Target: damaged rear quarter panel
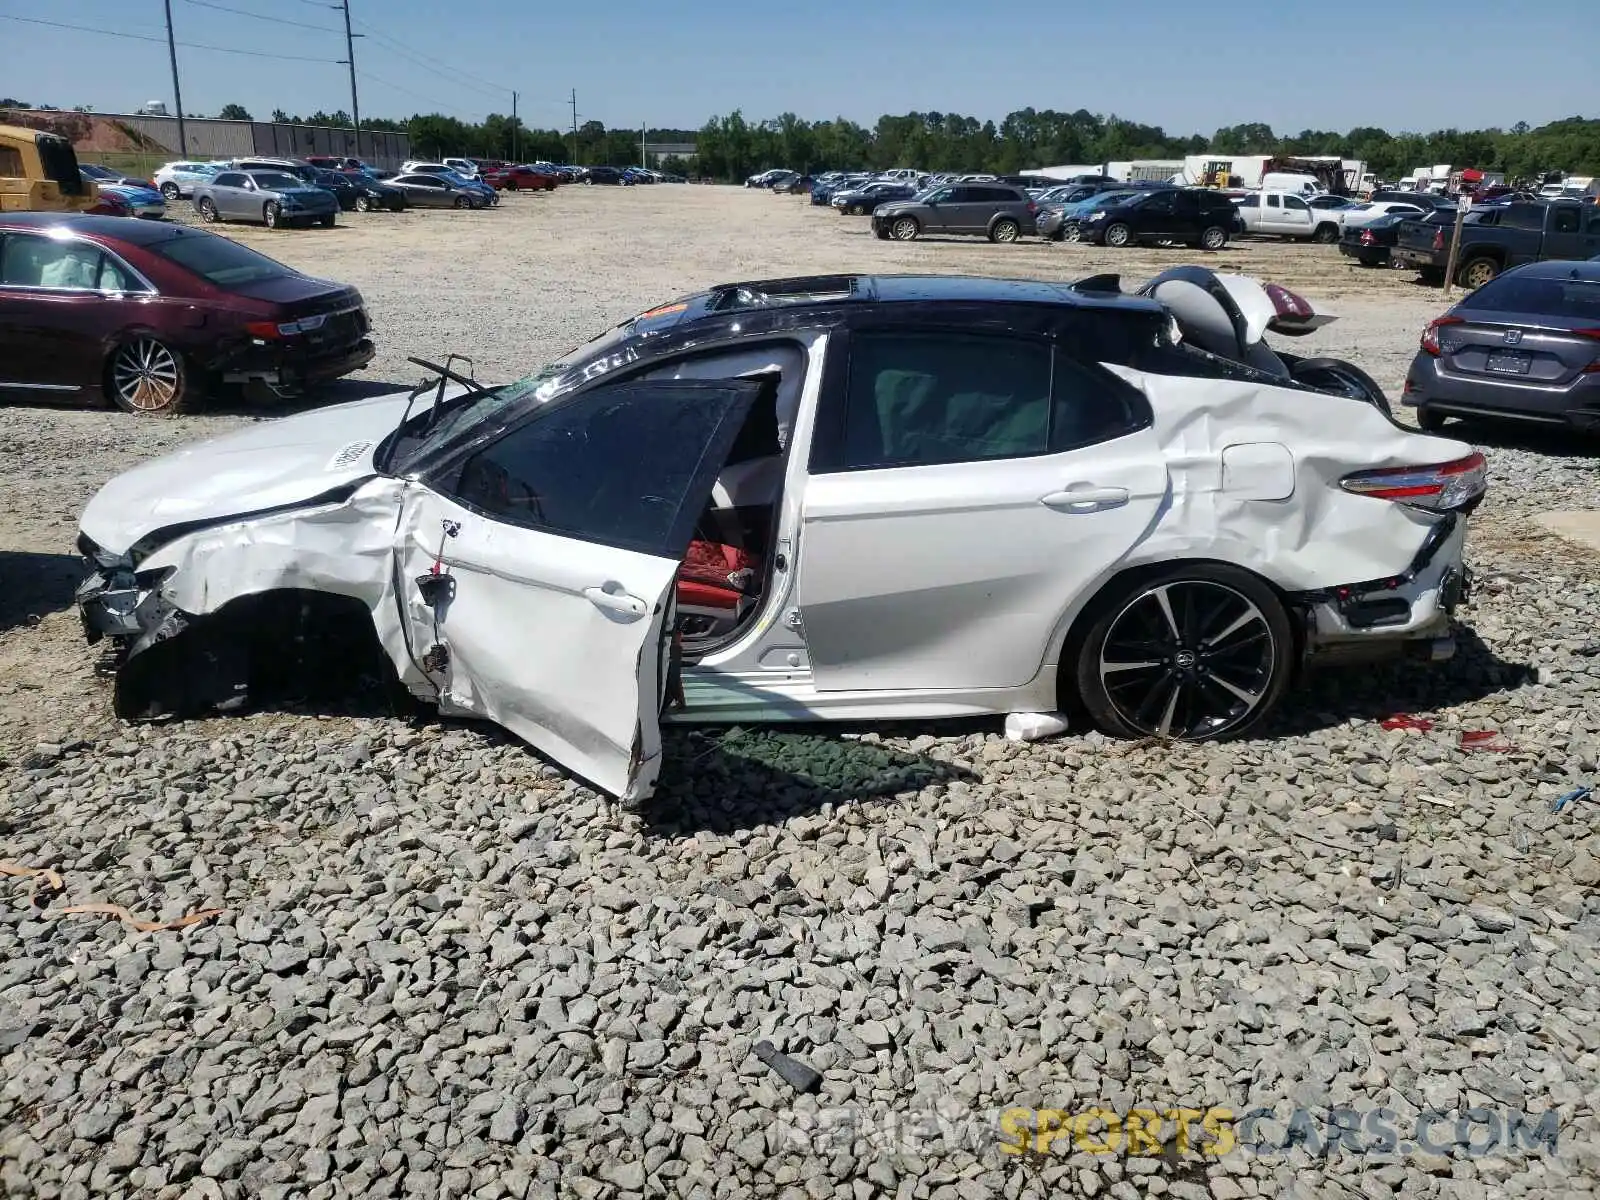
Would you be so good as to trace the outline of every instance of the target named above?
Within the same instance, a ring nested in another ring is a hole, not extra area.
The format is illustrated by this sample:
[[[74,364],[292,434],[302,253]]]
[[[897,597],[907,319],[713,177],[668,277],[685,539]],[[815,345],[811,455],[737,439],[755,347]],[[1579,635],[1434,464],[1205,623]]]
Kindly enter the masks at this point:
[[[1176,559],[1210,558],[1250,569],[1286,591],[1306,591],[1401,573],[1409,564],[1440,516],[1401,504],[1355,495],[1340,488],[1340,480],[1351,473],[1391,466],[1442,463],[1471,454],[1470,445],[1399,428],[1365,402],[1274,386],[1143,373],[1107,364],[1149,397],[1155,417],[1154,426],[1167,460],[1170,484],[1167,506],[1149,536],[1124,565],[1137,566]],[[1293,457],[1293,494],[1284,499],[1261,500],[1225,482],[1222,456],[1231,445],[1282,444]]]

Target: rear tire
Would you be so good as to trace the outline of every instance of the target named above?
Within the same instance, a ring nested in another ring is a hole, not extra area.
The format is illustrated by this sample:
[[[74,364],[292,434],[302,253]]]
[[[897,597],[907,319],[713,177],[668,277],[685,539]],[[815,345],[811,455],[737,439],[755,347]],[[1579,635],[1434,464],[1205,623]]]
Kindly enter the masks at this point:
[[[1163,737],[1198,741],[1236,738],[1248,734],[1276,709],[1292,679],[1297,651],[1288,611],[1271,587],[1247,570],[1221,563],[1182,563],[1152,572],[1135,574],[1114,582],[1095,600],[1093,615],[1069,668],[1080,698],[1096,725],[1107,733],[1128,738]]]
[[[1432,286],[1443,286],[1445,273],[1443,268],[1429,266],[1418,268],[1418,276],[1423,283]]]
[[[169,202],[174,202],[180,198],[180,191],[176,184],[171,182],[163,183],[160,190],[164,198]]]
[[[275,202],[267,202],[263,210],[263,219],[266,226],[270,229],[276,229],[280,227],[282,220],[280,206]]]
[[[122,411],[139,415],[166,416],[181,412],[189,400],[189,383],[182,355],[151,335],[136,335],[116,347],[108,357],[104,372],[105,395]]]
[[[1199,243],[1201,248],[1211,252],[1219,251],[1227,245],[1228,237],[1227,231],[1217,226],[1212,226],[1207,228],[1202,232]]]
[[[318,223],[324,228],[335,228],[337,221],[336,214],[326,214],[318,218]]]
[[[1417,418],[1419,427],[1425,432],[1434,433],[1440,432],[1444,428],[1447,418],[1443,414],[1426,406],[1422,406],[1417,409]]]
[[[1338,241],[1340,234],[1339,229],[1335,224],[1325,223],[1317,227],[1312,236],[1311,240],[1317,244],[1329,245]]]
[[[1472,289],[1480,288],[1495,278],[1500,272],[1500,264],[1493,259],[1486,257],[1477,257],[1463,264],[1459,270],[1457,280],[1460,286]]]
[[[1346,394],[1363,393],[1359,396],[1384,412],[1389,412],[1388,401],[1381,387],[1369,374],[1348,361],[1325,357],[1294,360],[1290,365],[1290,374],[1295,381],[1324,390]]]

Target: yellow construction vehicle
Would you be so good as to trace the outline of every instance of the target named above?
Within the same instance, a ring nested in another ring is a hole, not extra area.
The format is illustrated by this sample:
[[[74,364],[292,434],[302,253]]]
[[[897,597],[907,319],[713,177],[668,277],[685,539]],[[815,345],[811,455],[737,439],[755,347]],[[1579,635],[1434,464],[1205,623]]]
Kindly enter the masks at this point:
[[[0,125],[0,211],[37,211],[82,212],[95,207],[100,199],[97,186],[82,176],[71,141],[57,134],[18,126]]]

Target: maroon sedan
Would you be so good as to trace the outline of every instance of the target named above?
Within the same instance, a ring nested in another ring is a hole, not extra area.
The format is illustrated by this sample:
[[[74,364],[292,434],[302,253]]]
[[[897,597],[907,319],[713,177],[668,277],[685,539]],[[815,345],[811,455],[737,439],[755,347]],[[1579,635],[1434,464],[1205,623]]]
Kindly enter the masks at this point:
[[[485,171],[481,177],[483,181],[498,190],[554,190],[558,183],[554,177],[524,165],[515,165]]]
[[[309,277],[226,238],[194,228],[100,216],[28,212],[0,214],[0,395],[110,401],[132,413],[171,414],[199,400],[208,384],[238,384],[255,394],[285,396],[363,368],[375,354],[361,294],[353,288]]]

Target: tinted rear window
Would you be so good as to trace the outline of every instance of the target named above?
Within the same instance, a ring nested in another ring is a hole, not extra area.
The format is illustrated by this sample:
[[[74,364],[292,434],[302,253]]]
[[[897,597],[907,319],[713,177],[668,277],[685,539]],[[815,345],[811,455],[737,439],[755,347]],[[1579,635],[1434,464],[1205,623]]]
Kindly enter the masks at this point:
[[[1589,321],[1600,328],[1600,274],[1593,279],[1549,278],[1511,274],[1496,279],[1474,291],[1460,301],[1458,307],[1465,310],[1488,310],[1535,314],[1566,319]]]
[[[87,189],[70,142],[66,139],[57,135],[41,132],[36,135],[36,146],[45,177],[58,185],[63,196],[80,196],[86,194]]]
[[[226,238],[207,234],[182,235],[148,245],[148,250],[201,276],[216,285],[223,288],[253,283],[295,274],[281,264]]]

